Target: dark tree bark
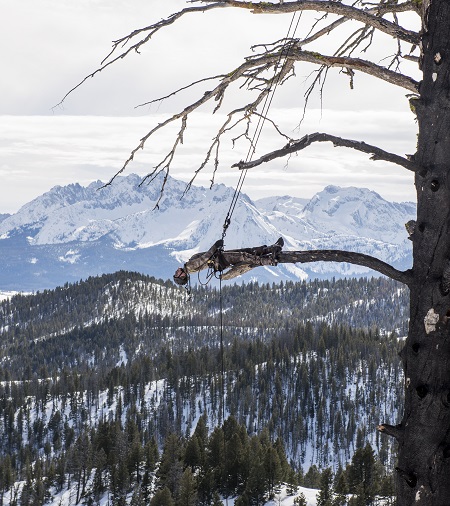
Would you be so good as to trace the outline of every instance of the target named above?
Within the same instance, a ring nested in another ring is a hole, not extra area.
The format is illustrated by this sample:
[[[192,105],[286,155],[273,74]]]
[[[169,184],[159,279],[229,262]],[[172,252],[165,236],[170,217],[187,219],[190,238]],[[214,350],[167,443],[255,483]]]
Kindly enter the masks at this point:
[[[413,276],[411,284],[410,330],[402,355],[405,374],[405,404],[403,420],[400,425],[398,471],[399,479],[398,506],[414,504],[438,506],[450,505],[450,327],[448,323],[450,315],[450,300],[448,282],[448,266],[450,258],[450,14],[450,2],[446,0],[433,0],[424,13],[424,31],[422,39],[423,57],[422,67],[423,79],[420,85],[420,98],[415,100],[419,131],[417,151],[414,162],[423,168],[416,174],[415,182],[417,193],[417,224],[413,236]]]

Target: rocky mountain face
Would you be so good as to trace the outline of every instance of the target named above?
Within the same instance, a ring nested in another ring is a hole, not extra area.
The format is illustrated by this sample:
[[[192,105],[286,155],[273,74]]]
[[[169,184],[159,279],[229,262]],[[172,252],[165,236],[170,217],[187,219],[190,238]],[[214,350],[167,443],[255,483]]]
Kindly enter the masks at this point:
[[[0,290],[38,290],[125,268],[165,279],[171,278],[176,268],[195,253],[207,250],[221,236],[223,224],[234,190],[221,184],[209,189],[193,186],[187,193],[185,183],[169,177],[162,198],[157,206],[162,180],[156,180],[150,185],[139,186],[141,179],[137,174],[119,178],[113,185],[103,188],[100,180],[86,187],[76,184],[54,188],[25,205],[16,214],[3,216],[0,220],[0,252],[3,261],[0,267]],[[236,206],[225,243],[226,250],[274,243],[280,235],[284,237],[286,249],[296,250],[321,248],[352,250],[372,255],[403,269],[411,265],[411,245],[403,224],[415,217],[415,206],[411,203],[389,203],[374,192],[360,188],[343,188],[328,186],[309,201],[288,196],[266,198],[254,202],[246,195],[241,196]],[[324,264],[290,265],[254,270],[244,281],[257,277],[260,282],[304,279],[308,277],[337,277],[370,274],[366,268],[344,264]]]

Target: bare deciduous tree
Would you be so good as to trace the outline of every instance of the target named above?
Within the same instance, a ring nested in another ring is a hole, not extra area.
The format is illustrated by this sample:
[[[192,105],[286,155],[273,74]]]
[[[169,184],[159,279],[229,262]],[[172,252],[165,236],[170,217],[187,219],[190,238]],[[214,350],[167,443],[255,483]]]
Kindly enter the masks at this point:
[[[412,505],[442,506],[450,504],[450,184],[450,0],[406,0],[354,1],[312,0],[257,2],[234,0],[190,0],[189,6],[158,22],[136,30],[114,42],[112,50],[100,67],[86,78],[92,77],[143,46],[159,31],[185,17],[218,9],[247,9],[256,14],[265,15],[313,11],[317,14],[307,35],[301,39],[291,35],[272,43],[255,45],[253,54],[245,58],[239,66],[222,74],[208,77],[168,94],[166,98],[190,86],[208,84],[208,89],[200,94],[197,99],[146,133],[118,172],[122,172],[150,137],[169,124],[178,121],[180,126],[170,151],[145,178],[151,179],[161,172],[168,176],[172,162],[185,134],[189,115],[207,103],[215,103],[215,112],[222,106],[225,95],[234,84],[251,93],[243,105],[227,112],[225,120],[216,132],[195,175],[210,162],[217,170],[222,137],[237,131],[235,140],[248,141],[253,152],[255,139],[250,136],[250,120],[261,118],[270,122],[263,104],[276,87],[295,77],[295,67],[301,61],[315,66],[313,82],[306,95],[307,100],[315,87],[320,88],[330,69],[336,67],[348,75],[352,87],[355,73],[361,72],[409,91],[411,108],[417,116],[418,137],[416,154],[404,157],[358,141],[345,139],[324,133],[313,133],[296,140],[281,133],[275,123],[270,123],[284,138],[280,148],[255,160],[249,159],[235,163],[239,169],[244,170],[303,149],[315,142],[331,142],[336,146],[349,147],[401,166],[414,174],[417,193],[417,223],[409,229],[413,247],[413,268],[403,273],[371,257],[339,251],[312,251],[279,253],[283,261],[301,262],[323,260],[363,263],[407,284],[411,293],[409,334],[401,354],[405,376],[405,402],[403,418],[398,426],[380,424],[379,431],[397,439],[399,448],[397,472],[399,506]],[[390,35],[396,49],[386,65],[363,58],[378,32]],[[401,72],[401,62],[405,60],[416,62],[421,74],[420,82]],[[311,44],[331,38],[336,49],[331,54],[308,50]],[[415,16],[417,31],[406,28],[400,22],[404,16]],[[338,33],[340,27],[348,24],[352,29]]]

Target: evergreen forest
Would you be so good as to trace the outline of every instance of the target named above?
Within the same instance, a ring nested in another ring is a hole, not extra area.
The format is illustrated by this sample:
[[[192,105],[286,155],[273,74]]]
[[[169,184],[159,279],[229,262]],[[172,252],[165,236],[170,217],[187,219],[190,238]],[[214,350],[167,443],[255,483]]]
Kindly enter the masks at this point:
[[[284,486],[295,496],[298,486],[317,488],[319,505],[374,504],[375,498],[393,496],[391,472],[395,464],[395,446],[374,429],[380,423],[396,424],[401,416],[398,409],[404,386],[398,352],[407,330],[408,289],[386,278],[332,280],[222,286],[221,293],[213,286],[194,287],[190,296],[170,282],[123,271],[32,294],[19,294],[0,302],[0,504],[50,505],[57,497],[61,504],[94,504],[209,505],[225,504],[225,497],[234,497],[236,505],[262,505]],[[300,505],[304,499],[299,493],[294,501]]]

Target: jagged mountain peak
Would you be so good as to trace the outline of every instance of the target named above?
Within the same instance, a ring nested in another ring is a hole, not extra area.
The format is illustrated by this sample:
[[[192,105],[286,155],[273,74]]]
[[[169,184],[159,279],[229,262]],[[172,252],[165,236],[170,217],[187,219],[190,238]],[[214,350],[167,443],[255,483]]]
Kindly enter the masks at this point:
[[[0,213],[0,222],[1,222],[5,219],[9,217],[11,215],[8,213]]]
[[[410,204],[401,204],[389,202],[384,199],[377,193],[369,189],[352,187],[342,188],[331,184],[322,191],[317,193],[304,208],[301,218],[311,225],[320,232],[328,234],[349,234],[383,240],[395,244],[401,243],[407,239],[404,228],[405,216],[410,216],[414,210],[414,206]]]
[[[299,214],[307,204],[309,201],[309,199],[294,197],[288,195],[283,196],[266,197],[256,200],[255,203],[258,208],[267,212],[278,212],[288,214]]]
[[[46,288],[91,275],[127,268],[159,277],[171,277],[175,267],[197,252],[206,250],[221,237],[225,220],[235,190],[224,185],[215,185],[210,189],[193,185],[186,193],[186,183],[168,176],[161,196],[164,174],[159,174],[151,184],[143,183],[140,175],[119,176],[110,186],[98,180],[85,187],[77,183],[55,187],[22,207],[17,213],[0,220],[0,252],[4,261],[0,273],[4,283],[1,289],[27,289]],[[372,191],[361,188],[328,186],[308,201],[288,196],[267,198],[254,202],[243,193],[238,199],[225,240],[225,249],[232,249],[273,243],[282,235],[285,240],[285,249],[349,249],[376,256],[386,261],[406,265],[411,259],[411,247],[403,224],[414,218],[415,210],[413,204],[396,204],[388,202]],[[323,277],[339,275],[368,274],[365,268],[342,265],[317,264],[305,266],[286,265],[275,268],[262,268],[250,273],[263,281],[306,278],[307,274]]]
[[[366,188],[347,187],[343,188],[335,185],[329,185],[312,197],[310,201],[305,207],[305,213],[312,212],[318,208],[329,215],[334,214],[342,206],[351,202],[355,202],[360,206],[370,206],[375,202],[378,204],[390,204],[377,193]]]
[[[127,226],[131,221],[142,220],[157,221],[162,214],[173,211],[188,209],[210,200],[216,204],[231,199],[232,190],[219,184],[210,191],[194,186],[186,193],[186,184],[168,176],[161,198],[162,179],[164,175],[159,175],[148,185],[140,176],[133,174],[125,177],[118,177],[113,184],[105,186],[105,182],[97,181],[84,187],[77,183],[62,187],[57,186],[23,206],[17,213],[6,218],[0,225],[0,235],[4,237],[25,231],[32,237],[35,244],[51,244],[69,242],[76,240],[96,240],[107,234],[119,234],[116,238],[119,243],[128,244],[125,233],[118,233],[122,226]],[[136,238],[129,242],[137,243]],[[207,191],[211,198],[206,197]]]

